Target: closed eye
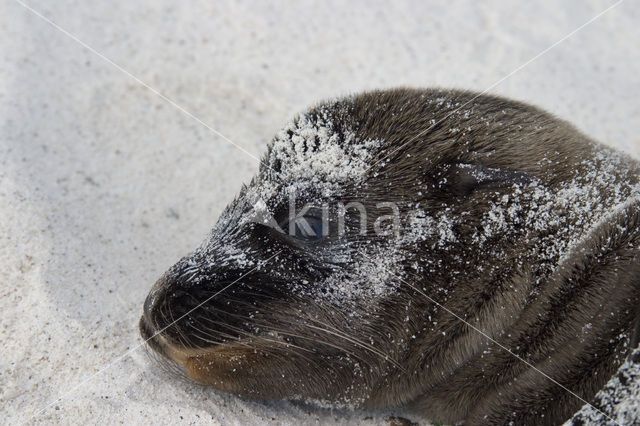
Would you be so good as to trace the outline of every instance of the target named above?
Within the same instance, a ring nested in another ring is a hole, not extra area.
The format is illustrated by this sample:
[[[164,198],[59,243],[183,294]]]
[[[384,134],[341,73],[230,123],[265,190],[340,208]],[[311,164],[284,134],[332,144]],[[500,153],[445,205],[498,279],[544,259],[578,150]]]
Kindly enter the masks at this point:
[[[313,216],[296,217],[293,222],[287,222],[280,225],[283,231],[293,237],[305,240],[316,240],[325,237],[329,234],[328,223],[325,223],[321,217]]]

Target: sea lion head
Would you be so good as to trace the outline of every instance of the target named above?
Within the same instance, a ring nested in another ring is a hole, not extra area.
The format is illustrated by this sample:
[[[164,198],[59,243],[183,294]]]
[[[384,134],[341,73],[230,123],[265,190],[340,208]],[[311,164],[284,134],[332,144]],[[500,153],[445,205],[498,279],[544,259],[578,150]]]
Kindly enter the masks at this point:
[[[154,350],[183,368],[189,378],[223,391],[256,398],[316,400],[356,406],[387,407],[407,403],[481,350],[486,343],[449,311],[496,336],[512,323],[538,284],[551,274],[570,243],[603,212],[591,201],[598,196],[603,209],[628,195],[624,176],[599,174],[602,183],[619,189],[595,194],[579,190],[592,187],[589,169],[600,169],[605,159],[594,160],[594,145],[587,140],[576,142],[573,128],[534,108],[498,98],[457,91],[396,90],[372,92],[320,104],[297,117],[276,135],[262,160],[258,175],[240,191],[201,246],[170,268],[153,287],[146,300],[139,329]]]

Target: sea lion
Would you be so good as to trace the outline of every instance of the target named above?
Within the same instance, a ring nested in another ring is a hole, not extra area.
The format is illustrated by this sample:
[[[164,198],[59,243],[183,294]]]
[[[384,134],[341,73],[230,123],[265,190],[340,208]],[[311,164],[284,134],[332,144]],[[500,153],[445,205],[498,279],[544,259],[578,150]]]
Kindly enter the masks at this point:
[[[403,407],[434,421],[471,424],[555,424],[569,417],[601,388],[637,342],[640,289],[639,162],[590,139],[569,124],[537,108],[503,98],[454,90],[397,89],[369,92],[322,103],[297,116],[275,136],[261,162],[259,173],[227,208],[203,244],[168,270],[155,284],[145,302],[139,329],[152,348],[192,379],[222,391],[255,398],[308,400],[356,407],[377,408]]]

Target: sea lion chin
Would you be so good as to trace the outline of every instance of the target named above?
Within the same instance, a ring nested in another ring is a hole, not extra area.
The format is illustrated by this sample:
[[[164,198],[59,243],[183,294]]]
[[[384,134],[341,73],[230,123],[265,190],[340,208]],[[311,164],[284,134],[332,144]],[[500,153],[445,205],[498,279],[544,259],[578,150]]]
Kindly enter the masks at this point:
[[[395,89],[369,92],[322,103],[297,116],[275,136],[262,160],[258,174],[228,207],[202,245],[171,267],[153,287],[146,300],[140,324],[141,335],[165,361],[176,364],[191,379],[225,392],[262,399],[299,399],[364,408],[405,408],[432,420],[470,424],[555,424],[564,420],[595,395],[638,342],[640,295],[640,238],[639,163],[588,138],[571,125],[529,105],[497,97],[452,90]]]

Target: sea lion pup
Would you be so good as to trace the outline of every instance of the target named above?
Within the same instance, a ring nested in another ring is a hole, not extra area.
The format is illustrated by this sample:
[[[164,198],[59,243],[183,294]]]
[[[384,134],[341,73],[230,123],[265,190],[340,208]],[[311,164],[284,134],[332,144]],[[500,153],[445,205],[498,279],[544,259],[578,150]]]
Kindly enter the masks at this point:
[[[608,380],[637,341],[640,296],[638,162],[591,140],[567,123],[527,104],[463,91],[400,89],[370,92],[322,103],[298,116],[273,138],[257,175],[229,205],[202,246],[170,268],[153,287],[145,303],[140,330],[151,346],[194,380],[225,392],[256,398],[309,400],[365,408],[403,407],[432,420],[470,424],[555,424],[568,418]]]

